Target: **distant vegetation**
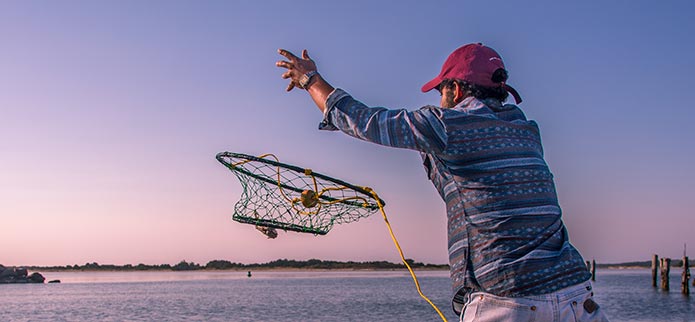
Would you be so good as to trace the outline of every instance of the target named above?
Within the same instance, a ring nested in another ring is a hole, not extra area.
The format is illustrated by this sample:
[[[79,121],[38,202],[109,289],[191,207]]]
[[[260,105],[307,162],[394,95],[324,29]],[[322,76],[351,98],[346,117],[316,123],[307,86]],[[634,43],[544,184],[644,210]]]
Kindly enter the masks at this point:
[[[369,269],[395,270],[405,269],[405,264],[382,261],[359,262],[351,261],[344,262],[313,259],[302,261],[283,259],[279,259],[265,263],[242,264],[225,260],[213,260],[204,265],[183,260],[175,265],[166,264],[154,265],[139,264],[135,265],[128,264],[124,265],[89,263],[82,265],[52,266],[36,266],[27,268],[33,271],[71,270],[86,271],[135,271],[158,270],[186,271],[197,270],[244,270],[267,269]],[[603,263],[597,263],[597,268],[651,268],[651,261],[636,261],[630,262],[609,264]],[[448,269],[449,265],[426,264],[407,259],[408,264],[414,269]],[[674,259],[670,262],[672,267],[682,267],[682,259]],[[695,261],[690,259],[690,267],[695,267]]]
[[[121,265],[90,263],[79,265],[32,267],[27,268],[31,270],[39,270],[46,271],[57,270],[126,271],[165,270],[181,271],[202,270],[213,270],[278,269],[282,268],[303,269],[406,269],[405,265],[401,263],[393,263],[385,261],[358,262],[350,261],[346,262],[334,261],[328,261],[313,259],[302,261],[283,259],[280,259],[266,263],[245,264],[232,262],[225,260],[213,260],[204,265],[183,260],[175,265],[166,264],[156,265],[148,265],[144,264],[132,265],[131,264]],[[407,259],[408,264],[414,269],[449,269],[448,265],[424,264],[411,259]]]
[[[651,261],[633,261],[635,262],[630,262],[610,264],[602,264],[598,263],[596,264],[597,268],[623,268],[627,267],[642,268],[651,268]],[[670,267],[682,267],[683,261],[682,259],[672,259]],[[689,260],[689,267],[693,267],[695,264],[695,260]]]

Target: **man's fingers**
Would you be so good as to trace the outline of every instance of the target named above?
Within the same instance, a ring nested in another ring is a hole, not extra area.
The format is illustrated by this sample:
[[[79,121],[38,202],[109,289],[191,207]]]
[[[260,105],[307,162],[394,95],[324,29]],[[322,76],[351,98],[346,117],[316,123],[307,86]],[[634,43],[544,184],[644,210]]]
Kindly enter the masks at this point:
[[[291,69],[293,66],[293,64],[289,62],[285,61],[278,61],[277,63],[276,61],[276,66],[279,67],[283,67],[289,69]]]
[[[279,49],[278,52],[280,55],[284,56],[290,60],[291,61],[295,61],[299,59],[299,58],[292,53],[288,51],[283,49]]]
[[[297,67],[300,70],[306,69],[306,60],[311,60],[307,50],[305,48],[302,52],[302,58],[297,57],[292,53],[286,50],[282,49],[278,49],[278,53],[288,59],[290,61],[282,60],[276,62],[276,66],[288,69],[288,70],[280,76],[284,79],[289,79],[291,80],[286,89],[288,92],[292,90],[297,87],[297,83],[292,79],[292,70],[296,70]],[[309,64],[313,65],[313,61]]]

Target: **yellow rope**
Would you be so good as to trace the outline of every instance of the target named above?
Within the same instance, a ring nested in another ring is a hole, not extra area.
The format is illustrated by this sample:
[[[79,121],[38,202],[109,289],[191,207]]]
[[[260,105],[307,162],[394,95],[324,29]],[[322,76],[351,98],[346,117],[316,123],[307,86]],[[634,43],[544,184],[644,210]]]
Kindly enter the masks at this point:
[[[321,207],[320,203],[317,210],[313,212],[306,212],[299,209],[295,208],[295,203],[299,202],[299,198],[291,199],[284,193],[281,182],[281,175],[279,166],[276,167],[277,177],[277,183],[278,189],[282,197],[289,202],[291,206],[298,214],[307,215],[312,215],[317,214]],[[315,190],[316,192],[317,186],[316,180],[313,174],[311,169],[304,169],[304,174],[311,177],[314,183]],[[276,162],[280,162],[278,158],[273,154],[269,153],[258,156],[257,158],[261,159],[269,157],[272,157]],[[247,159],[247,160],[242,161],[231,164],[233,168],[234,167],[248,163],[254,160]]]
[[[402,250],[394,234],[382,205],[380,199],[374,190],[368,187],[363,187],[366,191],[370,192],[376,201],[388,229],[391,237],[398,251],[402,261],[407,268],[411,275],[414,281],[417,290],[420,296],[430,304],[438,314],[443,321],[447,322],[447,320],[443,314],[433,302],[422,293],[419,283],[416,276],[414,272],[410,266],[407,262],[405,258]]]
[[[245,164],[246,163],[252,162],[253,160],[248,159],[243,161],[242,161],[231,164],[232,167],[234,167]],[[257,157],[258,158],[262,159],[263,158],[269,157],[269,156],[274,158],[276,162],[279,162],[279,159],[273,154],[264,154]]]
[[[391,237],[398,251],[402,261],[407,268],[414,281],[417,290],[420,296],[431,305],[443,321],[447,322],[447,320],[438,308],[421,290],[419,282],[414,272],[406,260],[402,250],[394,234],[383,207],[381,200],[375,191],[369,187],[363,187],[363,189],[370,193],[376,201]],[[308,214],[316,214],[320,209],[322,204],[328,205],[349,200],[362,199],[366,205],[368,204],[367,200],[361,197],[350,197],[332,201],[330,202],[323,202],[319,199],[319,208],[314,212],[306,213],[295,208],[294,205],[296,201],[289,198],[284,194],[281,184],[279,167],[278,166],[277,175],[277,179],[278,187],[282,196],[288,201],[290,202],[292,208],[299,213]],[[318,191],[316,180],[311,169],[305,169],[304,174],[312,178],[314,185],[314,191]],[[317,197],[319,197],[327,191],[349,189],[346,187],[328,187],[323,189],[318,193]],[[272,154],[265,154],[258,157],[260,158],[273,157],[278,162],[279,162],[278,158]],[[239,162],[231,165],[234,166],[241,165],[251,161],[250,159],[245,161]]]

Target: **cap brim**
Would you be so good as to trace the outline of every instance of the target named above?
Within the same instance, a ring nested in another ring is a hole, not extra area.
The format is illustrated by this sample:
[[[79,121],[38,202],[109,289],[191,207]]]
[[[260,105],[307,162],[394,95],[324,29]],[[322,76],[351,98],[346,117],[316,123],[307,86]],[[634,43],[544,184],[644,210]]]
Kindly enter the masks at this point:
[[[439,76],[436,77],[424,85],[422,86],[421,91],[424,93],[428,92],[437,87],[441,82],[441,80]]]

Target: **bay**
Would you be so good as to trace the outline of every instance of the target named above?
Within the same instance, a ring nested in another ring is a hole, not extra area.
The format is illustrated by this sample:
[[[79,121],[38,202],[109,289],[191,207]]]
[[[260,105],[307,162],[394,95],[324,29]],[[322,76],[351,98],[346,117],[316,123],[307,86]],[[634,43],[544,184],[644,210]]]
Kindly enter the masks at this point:
[[[439,316],[418,294],[408,271],[255,271],[249,279],[246,271],[143,271],[139,272],[41,272],[48,280],[61,279],[61,284],[12,284],[0,285],[0,321],[439,321]],[[613,321],[695,321],[695,296],[685,297],[680,294],[680,274],[671,274],[671,292],[665,292],[651,287],[650,270],[640,269],[624,270],[599,270],[594,285],[597,301]],[[450,307],[450,283],[447,271],[418,271],[417,275],[423,291],[440,309],[449,321],[458,321]]]

